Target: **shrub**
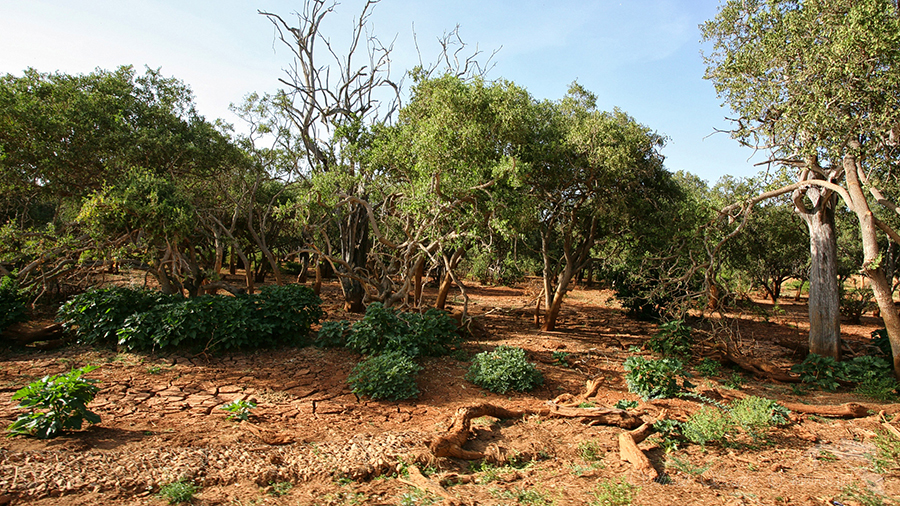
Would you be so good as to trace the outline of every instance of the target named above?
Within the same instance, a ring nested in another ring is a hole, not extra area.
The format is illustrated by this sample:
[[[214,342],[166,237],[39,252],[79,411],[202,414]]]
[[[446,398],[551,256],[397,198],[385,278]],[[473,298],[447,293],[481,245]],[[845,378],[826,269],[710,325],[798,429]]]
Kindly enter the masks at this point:
[[[686,379],[682,379],[682,385],[678,385],[678,377],[686,378],[688,376],[680,360],[676,358],[665,358],[657,360],[648,360],[643,357],[635,355],[627,358],[623,365],[626,371],[625,378],[629,391],[641,396],[643,400],[672,397],[679,392],[692,386]]]
[[[30,413],[21,416],[7,428],[10,436],[21,435],[35,436],[44,439],[54,437],[66,429],[80,430],[85,419],[89,424],[100,423],[100,417],[86,408],[87,404],[91,402],[99,389],[95,384],[98,380],[82,378],[82,375],[95,370],[97,366],[88,366],[63,374],[44,377],[19,390],[12,396],[12,400],[19,401],[18,408],[31,409]],[[47,410],[42,412],[36,410]]]
[[[649,340],[648,345],[651,350],[665,357],[679,357],[683,358],[690,355],[693,342],[691,334],[691,327],[684,324],[684,320],[673,320],[659,325],[659,331]]]
[[[0,333],[13,324],[26,320],[26,299],[20,291],[17,282],[14,278],[7,276],[3,276],[0,280]]]
[[[415,377],[422,368],[412,360],[412,358],[400,351],[392,351],[380,355],[372,356],[356,365],[347,380],[356,395],[364,395],[376,400],[383,399],[394,401],[413,397],[418,394]]]
[[[481,352],[474,357],[466,378],[476,384],[492,392],[503,394],[510,390],[517,391],[528,391],[543,383],[543,376],[534,364],[527,361],[525,351],[521,348],[504,346],[500,346],[492,352]]]
[[[187,482],[182,479],[172,483],[165,485],[160,488],[159,495],[167,499],[170,504],[174,504],[192,501],[194,494],[200,490],[200,487],[194,485],[194,484]]]
[[[121,324],[118,333],[118,344],[125,349],[146,350],[180,346],[204,349],[243,349],[289,345],[300,346],[308,344],[308,335],[312,325],[322,317],[321,300],[307,287],[300,285],[284,285],[286,286],[264,287],[258,295],[239,295],[235,297],[208,295],[187,299],[176,297],[161,299],[161,303],[128,316]]]
[[[886,329],[879,329],[874,331],[870,335],[873,340],[873,344],[877,347],[881,354],[891,359],[893,355],[889,338]]]
[[[71,298],[59,308],[56,320],[61,322],[67,331],[72,331],[81,344],[113,344],[117,342],[117,333],[124,323],[131,315],[148,310],[160,304],[171,302],[175,297],[152,291],[118,287],[90,290]]]
[[[802,382],[815,385],[820,388],[830,391],[836,390],[840,384],[837,380],[841,373],[839,364],[832,358],[810,353],[801,363],[791,367],[791,371],[795,372],[799,374]]]
[[[900,396],[900,385],[892,375],[878,378],[869,378],[861,382],[854,391],[859,394],[877,401],[886,402],[896,402]]]
[[[884,357],[876,356],[865,355],[856,357],[840,363],[837,371],[839,379],[856,383],[860,383],[870,379],[874,379],[886,377],[893,377],[893,366]]]
[[[862,314],[874,307],[872,288],[855,288],[848,290],[843,290],[840,295],[840,310],[841,314],[848,318],[848,322],[854,324],[859,324]]]
[[[630,505],[639,489],[639,488],[620,478],[620,479],[601,482],[594,493],[595,499],[590,506],[625,506]]]
[[[687,440],[694,443],[704,445],[711,442],[727,442],[728,438],[737,436],[741,430],[755,440],[760,439],[762,433],[771,427],[788,423],[789,411],[774,400],[752,396],[736,400],[728,406],[723,405],[704,397],[691,394],[684,395],[694,397],[713,405],[704,406],[682,423],[675,422],[665,428],[670,431],[664,437],[673,438],[678,432]]]
[[[691,442],[705,446],[708,442],[719,441],[723,440],[727,434],[733,431],[737,427],[734,421],[724,410],[709,406],[703,406],[700,410],[693,414],[681,427],[681,431],[684,437]]]
[[[377,302],[369,305],[363,318],[351,326],[349,334],[346,338],[346,347],[363,354],[374,354],[392,351],[400,351],[412,357],[423,355],[438,356],[448,353],[452,345],[458,342],[459,338],[455,322],[443,311],[431,308],[423,314],[415,313],[399,313]]]
[[[315,345],[321,347],[340,347],[346,345],[346,338],[351,328],[351,323],[348,321],[325,321],[322,325],[314,342]]]
[[[705,377],[711,377],[719,375],[721,371],[721,364],[715,360],[708,358],[704,358],[696,367],[696,371],[700,376]]]

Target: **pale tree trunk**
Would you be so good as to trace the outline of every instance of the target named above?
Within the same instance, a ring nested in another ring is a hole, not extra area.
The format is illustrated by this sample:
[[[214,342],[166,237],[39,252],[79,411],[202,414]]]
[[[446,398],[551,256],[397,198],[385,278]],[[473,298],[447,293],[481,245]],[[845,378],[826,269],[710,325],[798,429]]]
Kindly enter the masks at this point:
[[[809,276],[810,285],[808,302],[810,323],[809,342],[810,352],[840,360],[840,316],[839,305],[840,301],[837,271],[837,247],[835,229],[834,208],[836,196],[824,188],[814,187],[807,189],[807,194],[814,206],[812,210],[798,207],[801,216],[809,228],[811,261]]]
[[[863,271],[869,279],[870,284],[890,341],[893,354],[893,364],[895,375],[900,379],[900,317],[894,304],[891,282],[887,278],[881,265],[880,251],[877,239],[877,228],[875,220],[862,189],[855,157],[851,155],[844,155],[843,164],[846,175],[848,191],[852,200],[850,207],[857,217],[859,222],[864,254]]]
[[[444,274],[439,290],[435,304],[435,309],[445,309],[447,299],[452,283],[452,277],[450,270],[455,268],[463,257],[466,250],[461,245],[454,253],[448,261],[444,263],[450,267]]]

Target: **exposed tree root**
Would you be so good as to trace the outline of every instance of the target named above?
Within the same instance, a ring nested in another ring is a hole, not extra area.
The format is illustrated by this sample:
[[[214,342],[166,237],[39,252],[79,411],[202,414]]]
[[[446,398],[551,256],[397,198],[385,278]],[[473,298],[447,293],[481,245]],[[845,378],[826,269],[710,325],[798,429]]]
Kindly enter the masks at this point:
[[[6,329],[0,336],[3,341],[19,346],[23,346],[35,343],[41,343],[34,347],[41,349],[51,349],[59,347],[67,343],[69,339],[63,335],[63,326],[60,324],[54,324],[43,328],[32,330],[26,330],[21,326],[14,326]]]
[[[842,418],[860,418],[869,416],[869,410],[864,406],[854,403],[847,403],[840,405],[811,405],[792,403],[780,403],[785,407],[793,412],[822,416]]]
[[[602,383],[603,378],[594,378],[586,382],[586,391],[582,394],[576,396],[566,393],[561,395],[554,399],[553,404],[563,407],[576,407],[596,395]]]
[[[484,404],[468,407],[459,408],[453,417],[449,428],[446,434],[435,439],[428,444],[430,450],[435,457],[450,457],[468,460],[476,460],[485,458],[486,453],[466,450],[463,447],[469,436],[472,419],[485,416],[503,419],[514,419],[532,415],[551,417],[576,418],[587,419],[608,425],[613,425],[629,429],[641,425],[642,421],[638,416],[624,410],[609,408],[580,408],[560,406],[550,403],[547,408],[518,410],[505,408],[489,404]]]
[[[413,465],[408,467],[408,479],[399,478],[399,481],[406,484],[427,492],[444,499],[443,504],[448,506],[461,504],[439,484],[429,479],[422,474],[417,467]]]
[[[652,430],[652,425],[645,423],[633,433],[631,432],[624,432],[619,434],[619,444],[620,458],[624,461],[631,463],[637,473],[648,480],[654,480],[658,478],[658,473],[642,450],[636,445],[646,437],[645,432]]]
[[[719,361],[723,363],[733,363],[742,369],[755,375],[761,377],[784,383],[798,383],[801,381],[799,376],[792,375],[770,364],[747,357],[738,352],[733,346],[725,345],[720,345],[715,348],[716,353],[721,356]]]

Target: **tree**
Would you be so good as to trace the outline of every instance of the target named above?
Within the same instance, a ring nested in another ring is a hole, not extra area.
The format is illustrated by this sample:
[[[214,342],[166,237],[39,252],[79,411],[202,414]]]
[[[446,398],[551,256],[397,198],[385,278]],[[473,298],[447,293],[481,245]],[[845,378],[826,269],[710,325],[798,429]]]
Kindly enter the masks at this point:
[[[598,242],[612,242],[628,231],[638,231],[650,223],[659,210],[667,208],[667,201],[677,193],[677,186],[663,166],[663,157],[658,153],[666,139],[617,109],[610,113],[597,110],[595,96],[576,83],[562,100],[556,103],[546,102],[539,104],[539,129],[527,148],[524,160],[529,164],[525,178],[532,205],[531,218],[539,223],[546,309],[543,330],[554,330],[563,300],[573,276],[587,265]]]
[[[840,358],[839,319],[834,214],[838,196],[858,218],[864,253],[862,271],[870,281],[894,351],[894,372],[900,377],[900,320],[894,307],[891,285],[884,275],[878,243],[879,230],[897,242],[900,236],[873,214],[866,190],[876,203],[895,211],[899,209],[884,196],[885,184],[895,164],[900,121],[900,14],[893,0],[731,0],[722,6],[715,19],[703,24],[704,39],[714,42],[713,52],[707,56],[707,78],[713,81],[720,96],[738,115],[732,135],[743,144],[772,151],[771,162],[798,169],[797,182],[750,200],[751,206],[761,198],[792,192],[794,204],[809,228],[811,249],[810,352]]]

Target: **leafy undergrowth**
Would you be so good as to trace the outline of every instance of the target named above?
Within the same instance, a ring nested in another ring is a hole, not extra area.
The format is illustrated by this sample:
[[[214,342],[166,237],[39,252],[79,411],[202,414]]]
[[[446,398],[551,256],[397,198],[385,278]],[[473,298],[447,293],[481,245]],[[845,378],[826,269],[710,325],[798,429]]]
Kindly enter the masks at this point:
[[[353,394],[347,380],[364,357],[345,348],[287,348],[240,353],[158,355],[76,347],[49,352],[5,350],[0,358],[0,421],[5,427],[21,414],[9,400],[18,387],[43,377],[90,365],[102,366],[84,374],[102,389],[88,406],[103,422],[49,441],[17,437],[0,441],[0,487],[25,503],[42,505],[127,504],[165,504],[173,499],[162,488],[177,483],[191,490],[192,504],[440,504],[441,497],[408,485],[409,467],[416,461],[419,470],[465,504],[743,504],[887,504],[900,494],[900,445],[881,423],[900,424],[898,404],[868,397],[840,384],[833,393],[810,384],[802,387],[765,382],[737,370],[688,357],[678,359],[687,378],[679,377],[674,397],[644,401],[629,390],[623,365],[630,356],[648,362],[660,359],[646,343],[658,333],[655,325],[626,319],[602,291],[575,290],[559,331],[543,334],[515,313],[490,309],[522,307],[528,296],[523,289],[475,287],[470,292],[480,332],[448,356],[416,358],[418,397],[403,401],[374,400]],[[425,450],[425,442],[447,429],[447,422],[459,407],[488,402],[504,406],[538,408],[562,393],[582,393],[586,378],[603,377],[599,392],[584,405],[599,407],[621,406],[650,417],[664,409],[682,426],[650,437],[641,446],[663,478],[646,483],[618,454],[619,428],[536,416],[517,420],[475,419],[466,449],[501,457],[475,461],[418,459]],[[535,364],[544,381],[527,393],[513,389],[495,394],[466,380],[475,356],[501,346],[523,348],[523,363]],[[769,321],[747,318],[741,321],[745,350],[786,370],[794,364],[788,351],[759,336],[798,336],[805,306],[781,302],[787,314]],[[777,408],[777,403],[839,404],[854,401],[871,408],[872,416],[851,420],[789,415]],[[341,311],[337,285],[328,283],[323,294],[328,321],[359,320]],[[863,316],[864,327],[848,327],[848,339],[868,339],[875,322]],[[235,413],[246,413],[248,421],[227,418]]]

